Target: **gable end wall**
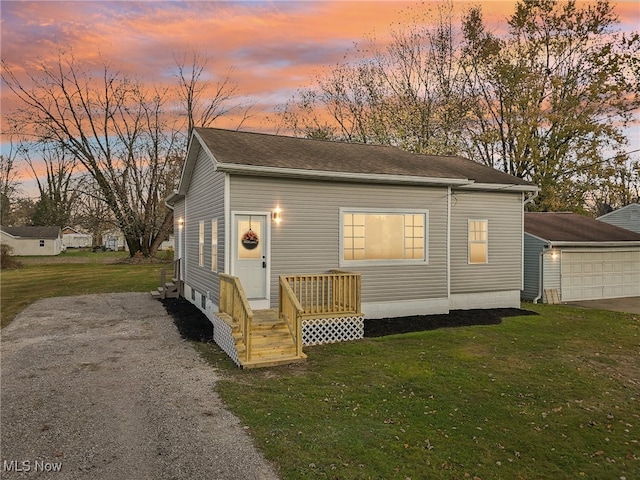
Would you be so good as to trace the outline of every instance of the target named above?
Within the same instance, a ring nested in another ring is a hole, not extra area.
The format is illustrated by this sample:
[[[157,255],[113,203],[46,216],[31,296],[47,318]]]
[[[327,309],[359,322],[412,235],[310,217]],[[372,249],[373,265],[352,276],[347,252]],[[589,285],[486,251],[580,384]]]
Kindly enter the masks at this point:
[[[206,295],[209,291],[209,296],[216,305],[218,301],[218,273],[211,271],[211,220],[218,218],[218,263],[219,271],[224,271],[224,192],[225,173],[216,171],[213,162],[202,148],[196,160],[188,191],[186,192],[184,205],[185,211],[185,280],[187,284],[201,294]],[[204,221],[204,266],[199,265],[199,221]]]

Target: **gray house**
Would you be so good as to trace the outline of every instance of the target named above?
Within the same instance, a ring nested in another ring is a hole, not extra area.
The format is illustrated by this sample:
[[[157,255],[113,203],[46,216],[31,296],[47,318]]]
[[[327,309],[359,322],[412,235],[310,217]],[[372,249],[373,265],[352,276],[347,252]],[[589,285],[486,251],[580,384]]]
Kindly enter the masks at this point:
[[[525,213],[524,241],[525,261],[525,277],[523,299],[551,303],[609,298],[640,296],[640,234],[588,217],[571,213],[546,213]]]
[[[423,314],[446,313],[451,309],[518,307],[523,283],[523,204],[538,190],[535,185],[461,157],[415,155],[393,147],[334,142],[215,129],[196,129],[192,137],[178,190],[166,201],[174,210],[175,254],[181,265],[180,274],[184,296],[213,318],[221,307],[221,280],[230,275],[239,279],[252,310],[281,307],[281,279],[349,271],[358,277],[358,314],[376,318]],[[298,300],[327,297],[322,283],[297,289]]]
[[[633,231],[640,234],[640,203],[632,203],[599,217],[598,220],[623,228]]]
[[[445,313],[452,309],[518,306],[522,284],[522,253],[523,201],[536,187],[522,180],[460,157],[418,156],[393,147],[340,143],[216,129],[196,129],[192,138],[178,191],[168,200],[175,210],[176,256],[184,261],[183,278],[188,295],[218,301],[218,272],[239,276],[253,308],[270,308],[278,305],[277,282],[278,275],[321,272],[334,269],[359,271],[362,275],[362,311],[371,318],[426,313]],[[251,230],[261,239],[257,248],[249,250],[242,245],[243,236]]]

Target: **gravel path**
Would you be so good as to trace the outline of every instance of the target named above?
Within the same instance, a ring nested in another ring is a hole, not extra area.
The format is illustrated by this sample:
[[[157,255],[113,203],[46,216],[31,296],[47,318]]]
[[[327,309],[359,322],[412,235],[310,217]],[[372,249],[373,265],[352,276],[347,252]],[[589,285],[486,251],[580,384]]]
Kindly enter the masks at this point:
[[[217,376],[215,370],[201,361],[194,349],[182,339],[160,303],[146,294],[132,293],[55,298],[42,300],[26,308],[1,334],[1,439],[0,478],[5,479],[19,478],[58,479],[202,479],[231,480],[278,479],[275,470],[254,447],[248,434],[236,417],[226,410],[213,389]]]

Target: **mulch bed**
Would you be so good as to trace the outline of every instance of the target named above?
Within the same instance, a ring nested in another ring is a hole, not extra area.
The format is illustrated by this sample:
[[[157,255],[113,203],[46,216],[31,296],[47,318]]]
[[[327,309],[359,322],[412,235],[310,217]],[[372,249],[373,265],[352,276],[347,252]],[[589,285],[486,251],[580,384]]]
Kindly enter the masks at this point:
[[[376,337],[420,331],[464,326],[500,324],[503,318],[527,315],[537,315],[537,313],[526,310],[512,308],[457,310],[448,314],[434,315],[424,315],[394,318],[372,319],[365,319],[364,326],[364,337]],[[203,342],[211,342],[213,335],[213,326],[206,316],[190,302],[182,298],[161,300],[165,309],[172,317],[182,337],[188,340]]]
[[[181,336],[185,339],[204,343],[213,342],[213,325],[206,316],[193,304],[183,298],[172,298],[160,300],[168,314],[172,316],[174,322]]]
[[[500,324],[503,318],[527,315],[537,315],[536,312],[513,308],[497,308],[493,309],[452,310],[449,314],[429,315],[422,315],[394,318],[372,319],[364,319],[364,337],[376,337],[420,331],[432,330],[440,328],[445,328],[467,326]]]

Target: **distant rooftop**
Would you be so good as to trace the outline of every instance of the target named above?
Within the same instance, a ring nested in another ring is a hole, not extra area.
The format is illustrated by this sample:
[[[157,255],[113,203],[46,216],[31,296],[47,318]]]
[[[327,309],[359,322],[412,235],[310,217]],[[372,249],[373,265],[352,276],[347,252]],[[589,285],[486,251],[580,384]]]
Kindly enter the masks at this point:
[[[61,231],[61,227],[37,226],[26,226],[12,227],[0,226],[0,230],[1,230],[10,235],[16,237],[45,239],[58,238]]]
[[[564,212],[557,213],[551,212],[526,212],[524,220],[524,231],[535,236],[551,242],[640,242],[640,234],[579,214]]]

